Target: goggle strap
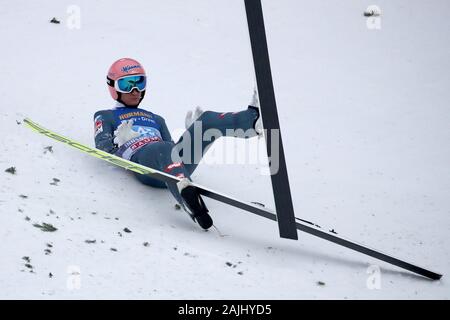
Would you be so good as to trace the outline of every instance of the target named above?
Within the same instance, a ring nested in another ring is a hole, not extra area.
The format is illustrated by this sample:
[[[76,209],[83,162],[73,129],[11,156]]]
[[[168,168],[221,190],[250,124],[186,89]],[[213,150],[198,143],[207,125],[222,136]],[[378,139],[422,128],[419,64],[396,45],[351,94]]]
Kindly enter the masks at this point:
[[[107,76],[107,84],[112,87],[114,87],[115,83],[115,81]]]

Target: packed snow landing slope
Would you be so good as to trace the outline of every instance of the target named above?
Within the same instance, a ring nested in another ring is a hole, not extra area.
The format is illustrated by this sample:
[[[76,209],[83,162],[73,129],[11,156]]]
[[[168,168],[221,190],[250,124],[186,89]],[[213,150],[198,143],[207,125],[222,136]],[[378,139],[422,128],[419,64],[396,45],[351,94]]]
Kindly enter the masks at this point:
[[[0,195],[1,251],[0,284],[3,298],[244,298],[303,298],[449,298],[449,286],[445,278],[450,262],[447,244],[450,221],[448,125],[449,46],[445,41],[450,23],[444,13],[450,9],[447,1],[378,1],[382,11],[381,30],[368,30],[363,12],[370,3],[358,1],[332,4],[328,1],[301,3],[294,1],[263,2],[273,75],[296,215],[335,228],[338,232],[399,257],[444,273],[443,281],[431,282],[382,263],[378,289],[372,289],[369,265],[379,262],[302,233],[298,242],[279,240],[276,224],[206,199],[219,231],[202,232],[184,213],[173,209],[174,202],[166,191],[147,188],[135,181],[132,175],[45,139],[16,123],[26,116],[79,141],[93,143],[92,115],[96,110],[112,106],[104,81],[105,73],[112,60],[129,55],[143,62],[149,74],[149,88],[142,106],[164,116],[172,131],[183,126],[185,111],[198,105],[220,111],[236,111],[245,107],[251,96],[254,79],[243,1],[167,1],[136,1],[127,4],[116,1],[79,1],[81,29],[67,29],[67,6],[55,1],[42,1],[38,4],[18,0],[0,12],[0,36],[4,39],[1,94],[0,129],[2,134]],[[215,146],[194,176],[197,182],[248,200],[265,202],[273,207],[269,178],[259,174],[261,165],[206,165],[215,153],[220,154],[223,141]],[[45,233],[32,224],[50,223],[59,230]],[[13,165],[18,171],[13,175],[3,171]],[[54,16],[62,20],[59,25],[48,22]],[[52,144],[53,153],[43,149]]]

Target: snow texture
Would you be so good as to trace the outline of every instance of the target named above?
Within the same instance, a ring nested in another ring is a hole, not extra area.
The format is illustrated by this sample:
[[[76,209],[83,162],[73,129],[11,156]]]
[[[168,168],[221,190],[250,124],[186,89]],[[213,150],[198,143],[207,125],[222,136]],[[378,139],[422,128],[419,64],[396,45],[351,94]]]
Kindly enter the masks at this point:
[[[297,241],[279,239],[276,223],[206,198],[218,230],[202,231],[185,213],[174,208],[175,203],[168,191],[142,186],[131,174],[30,131],[21,123],[24,116],[83,143],[93,144],[93,113],[113,105],[105,83],[106,70],[115,59],[129,56],[141,61],[149,74],[148,90],[141,106],[163,116],[175,137],[183,133],[185,113],[198,105],[205,110],[236,111],[244,109],[251,96],[255,80],[243,1],[176,0],[160,1],[77,0],[74,7],[57,0],[16,1],[0,6],[1,69],[0,150],[0,298],[19,299],[368,299],[449,299],[450,165],[449,59],[450,3],[446,0],[421,1],[377,0],[382,16],[366,17],[364,12],[373,1],[262,1],[274,83],[296,216],[334,228],[339,234],[444,274],[442,280],[434,282],[301,232]],[[213,159],[227,143],[237,150],[259,143],[255,137],[246,142],[224,139],[216,143],[193,176],[196,182],[249,201],[258,201],[274,207],[269,176],[260,174],[264,161],[246,164],[221,164]],[[76,29],[78,9],[82,23]],[[54,16],[60,23],[49,23]]]

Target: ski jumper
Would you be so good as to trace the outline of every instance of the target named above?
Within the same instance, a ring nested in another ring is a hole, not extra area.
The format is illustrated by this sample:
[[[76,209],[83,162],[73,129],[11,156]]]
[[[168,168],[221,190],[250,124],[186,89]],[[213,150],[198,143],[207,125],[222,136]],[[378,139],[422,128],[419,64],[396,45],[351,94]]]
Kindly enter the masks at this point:
[[[140,108],[132,108],[120,105],[113,109],[97,111],[94,116],[95,130],[95,142],[96,148],[132,161],[178,177],[185,177],[189,179],[191,175],[195,170],[201,158],[215,140],[201,141],[201,155],[196,154],[194,148],[194,140],[190,144],[189,161],[172,161],[172,154],[174,147],[179,149],[186,137],[194,137],[195,124],[191,125],[175,144],[173,140],[163,117]],[[258,116],[258,111],[254,108],[249,108],[243,111],[223,113],[210,111],[204,111],[197,120],[201,122],[201,139],[206,130],[213,129],[219,130],[222,136],[226,136],[229,129],[234,130],[241,129],[245,131],[254,128],[254,124]],[[123,120],[134,120],[132,129],[140,135],[128,141],[119,148],[114,142],[114,132]],[[136,178],[143,184],[158,188],[168,188],[179,204],[183,201],[175,183],[166,183],[147,176],[135,173]],[[256,135],[255,133],[241,137],[247,138]],[[178,153],[183,157],[183,149]]]

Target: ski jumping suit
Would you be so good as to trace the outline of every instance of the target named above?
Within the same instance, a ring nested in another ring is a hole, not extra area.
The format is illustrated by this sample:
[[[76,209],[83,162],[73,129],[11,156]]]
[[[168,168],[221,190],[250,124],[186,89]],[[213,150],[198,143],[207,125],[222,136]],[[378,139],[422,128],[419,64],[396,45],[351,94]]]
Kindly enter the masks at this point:
[[[203,155],[215,140],[214,136],[208,141],[204,141],[203,136],[204,132],[209,129],[217,129],[223,136],[227,136],[227,130],[235,130],[240,129],[247,132],[247,135],[233,135],[237,137],[247,138],[256,135],[253,129],[260,112],[252,106],[243,111],[222,113],[210,111],[206,111],[196,120],[197,124],[193,123],[180,138],[177,144],[173,141],[164,119],[158,115],[140,108],[131,108],[123,106],[108,110],[97,111],[94,116],[95,130],[95,142],[96,148],[132,161],[170,174],[179,177],[190,177],[196,168]],[[119,148],[114,142],[114,132],[122,121],[133,119],[133,131],[138,132],[139,136],[128,141]],[[182,203],[182,198],[175,183],[166,183],[147,176],[135,173],[136,178],[143,184],[158,188],[168,188],[178,202]],[[201,139],[201,154],[195,153],[194,146],[194,131],[198,131],[200,126],[200,132],[195,132]],[[184,139],[190,139],[188,154],[184,154],[182,147]],[[174,146],[176,151],[184,161],[172,161],[172,153]]]

